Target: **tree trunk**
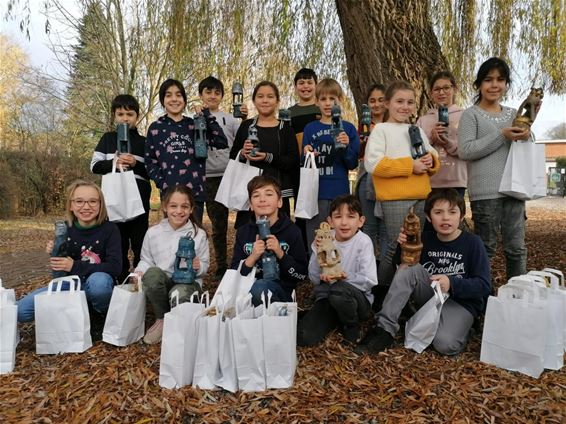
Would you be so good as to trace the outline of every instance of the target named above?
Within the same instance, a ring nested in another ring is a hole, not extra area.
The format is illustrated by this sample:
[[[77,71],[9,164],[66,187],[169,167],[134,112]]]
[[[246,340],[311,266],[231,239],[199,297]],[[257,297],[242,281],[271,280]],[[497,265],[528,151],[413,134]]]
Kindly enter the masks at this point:
[[[381,82],[385,85],[394,80],[402,79],[411,82],[417,92],[417,111],[419,115],[430,105],[426,81],[436,71],[447,68],[447,63],[442,53],[428,16],[428,2],[421,0],[336,0],[337,11],[342,29],[344,41],[344,47],[347,63],[347,73],[351,89],[354,96],[358,113],[362,104],[367,103],[366,90],[372,84]]]

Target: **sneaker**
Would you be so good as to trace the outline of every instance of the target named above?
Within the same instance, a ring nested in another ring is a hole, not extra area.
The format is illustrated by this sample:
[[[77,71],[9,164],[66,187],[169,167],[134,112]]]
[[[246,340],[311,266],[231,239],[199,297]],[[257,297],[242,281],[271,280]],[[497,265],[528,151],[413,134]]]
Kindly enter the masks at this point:
[[[158,319],[147,331],[143,339],[146,344],[156,344],[160,342],[162,338],[164,319]]]
[[[357,324],[352,324],[348,325],[344,325],[342,333],[344,341],[350,344],[354,345],[358,343],[360,338],[360,326]]]
[[[385,330],[380,327],[376,327],[370,331],[362,343],[353,350],[359,354],[364,354],[377,353],[382,351],[390,347],[393,343],[394,339],[392,335]]]
[[[105,321],[106,316],[94,310],[93,308],[89,308],[90,324],[90,330],[91,338],[93,343],[102,340],[103,336],[103,332]]]

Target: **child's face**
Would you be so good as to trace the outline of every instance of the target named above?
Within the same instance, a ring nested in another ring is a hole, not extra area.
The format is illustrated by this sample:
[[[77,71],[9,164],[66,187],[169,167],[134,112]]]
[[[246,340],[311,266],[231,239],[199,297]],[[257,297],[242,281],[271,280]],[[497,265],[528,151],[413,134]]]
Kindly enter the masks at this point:
[[[176,85],[172,85],[166,90],[163,102],[167,114],[175,116],[181,115],[186,105],[186,103],[181,93],[181,91]]]
[[[253,101],[259,115],[265,116],[269,116],[274,114],[279,102],[277,99],[276,94],[272,87],[268,86],[261,86],[257,91],[255,97]]]
[[[365,221],[365,217],[350,209],[347,204],[342,204],[338,209],[333,211],[327,220],[330,225],[335,231],[335,239],[340,242],[346,241],[352,238],[363,225]]]
[[[339,106],[341,103],[339,98],[333,94],[321,93],[321,95],[316,99],[316,103],[320,110],[323,117],[331,118],[332,114],[332,107],[336,102]]]
[[[374,89],[371,93],[368,99],[368,106],[370,107],[372,118],[375,118],[379,116],[382,116],[385,111],[385,99],[383,91],[378,89]]]
[[[94,225],[98,217],[100,210],[100,198],[98,192],[95,188],[87,186],[78,186],[71,195],[71,203],[70,210],[77,219],[79,224],[86,227]]]
[[[507,83],[506,78],[502,75],[498,69],[492,69],[481,83],[479,88],[481,95],[481,100],[489,102],[498,102],[506,92],[507,88]]]
[[[178,229],[185,225],[188,221],[193,208],[189,201],[188,197],[184,194],[176,192],[171,195],[168,203],[164,205],[163,210],[167,217],[169,223],[174,230]]]
[[[415,96],[413,90],[397,90],[389,101],[385,101],[385,104],[389,111],[389,115],[388,122],[399,123],[403,123],[408,122],[409,118],[415,111]]]
[[[441,105],[447,107],[452,106],[453,102],[455,88],[450,80],[441,78],[435,81],[431,89],[431,96],[434,103],[439,106]]]
[[[267,185],[253,191],[250,199],[251,209],[257,217],[266,216],[268,217],[268,219],[277,217],[278,209],[282,207],[282,200],[275,189],[272,185]]]
[[[298,96],[300,100],[305,102],[312,101],[315,95],[316,81],[312,78],[304,79],[300,78],[302,79],[298,79],[295,85],[295,92],[297,96]]]
[[[204,88],[200,96],[200,98],[204,105],[212,111],[218,110],[221,101],[223,97],[220,89],[214,88]]]
[[[137,123],[138,118],[138,114],[133,110],[128,110],[122,107],[120,107],[115,110],[114,115],[115,124],[124,123],[128,124],[131,129],[135,128]]]
[[[459,230],[459,226],[463,219],[461,212],[457,205],[452,205],[446,200],[439,200],[434,203],[430,213],[430,217],[427,217],[440,238],[446,240],[457,234]]]

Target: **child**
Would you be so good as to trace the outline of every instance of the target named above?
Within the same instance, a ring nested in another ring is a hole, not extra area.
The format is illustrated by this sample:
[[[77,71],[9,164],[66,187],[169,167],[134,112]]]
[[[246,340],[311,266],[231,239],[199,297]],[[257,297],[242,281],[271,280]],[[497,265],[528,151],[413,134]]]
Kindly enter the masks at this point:
[[[526,273],[527,250],[525,246],[525,201],[499,193],[499,187],[512,141],[529,139],[531,135],[530,130],[511,126],[517,111],[499,103],[511,83],[509,67],[506,62],[499,58],[494,57],[489,59],[480,66],[474,85],[478,92],[475,104],[463,112],[459,128],[459,157],[467,161],[468,179],[468,189],[474,224],[474,232],[481,237],[490,258],[496,254],[498,232],[501,232],[506,263],[507,279]]]
[[[398,319],[404,306],[412,295],[418,307],[424,305],[434,294],[430,284],[434,279],[438,282],[443,293],[449,293],[449,297],[444,304],[441,312],[440,323],[432,345],[440,353],[446,355],[456,355],[465,348],[473,322],[484,310],[491,288],[489,263],[486,252],[479,237],[459,229],[465,214],[465,204],[463,198],[453,189],[439,189],[431,192],[426,200],[425,212],[435,231],[424,231],[422,236],[423,250],[421,254],[420,264],[408,267],[404,265],[400,266],[394,278],[383,304],[381,311],[376,315],[376,326],[356,350],[359,353],[377,353],[391,346],[395,335],[399,328]],[[405,234],[401,233],[398,240],[401,245],[408,239]]]
[[[283,200],[282,207],[283,212],[290,216],[290,205],[289,200],[293,195],[293,182],[298,178],[299,170],[299,153],[294,133],[291,126],[277,119],[276,114],[280,99],[279,91],[274,83],[267,81],[261,81],[254,89],[252,96],[253,101],[258,113],[257,118],[245,120],[239,128],[230,153],[230,158],[235,159],[240,151],[240,160],[249,160],[251,165],[263,169],[262,175],[274,177],[280,186]],[[251,125],[256,126],[259,143],[259,152],[254,156],[250,155],[253,145],[248,139],[248,132]],[[247,212],[239,212],[234,228],[238,228],[249,220],[252,214]]]
[[[122,252],[122,271],[118,280],[123,281],[128,275],[130,268],[128,253],[131,245],[134,257],[133,263],[136,267],[140,259],[140,253],[143,240],[148,227],[149,210],[149,203],[151,188],[144,161],[145,137],[140,135],[136,127],[139,115],[139,104],[133,96],[125,94],[116,96],[112,102],[111,109],[115,123],[125,123],[129,125],[129,134],[131,146],[131,153],[118,154],[117,137],[117,131],[112,131],[104,134],[95,148],[91,162],[91,171],[96,174],[107,174],[112,172],[113,162],[116,161],[118,171],[120,166],[127,170],[132,170],[135,175],[138,189],[144,207],[145,213],[129,221],[116,223],[120,232]]]
[[[328,333],[339,325],[343,326],[343,338],[350,343],[358,342],[360,331],[359,322],[371,317],[373,297],[371,290],[377,283],[377,273],[375,257],[370,238],[360,230],[365,220],[360,202],[354,195],[340,195],[330,204],[330,216],[326,219],[334,230],[335,244],[341,256],[341,265],[346,278],[336,281],[321,274],[316,251],[316,240],[313,244],[309,265],[309,279],[313,283],[316,301],[313,307],[298,324],[298,344],[302,346],[310,346],[320,343]]]
[[[141,255],[141,260],[136,268],[135,272],[142,277],[143,289],[154,310],[156,321],[153,326],[148,329],[143,341],[148,344],[160,343],[162,335],[164,314],[170,310],[171,293],[177,289],[179,293],[179,303],[187,302],[195,291],[202,292],[203,276],[207,275],[209,264],[209,247],[206,232],[201,226],[196,216],[195,205],[191,191],[187,186],[177,185],[164,190],[161,206],[164,216],[161,222],[149,229],[144,240]],[[195,241],[195,256],[192,265],[197,277],[193,284],[177,284],[171,279],[173,272],[180,237],[189,236]]]
[[[430,176],[437,172],[440,166],[437,153],[430,144],[423,130],[420,133],[427,154],[417,159],[412,157],[408,120],[415,111],[415,92],[412,86],[404,81],[398,81],[389,85],[385,93],[385,105],[387,109],[387,117],[385,122],[376,125],[371,133],[366,149],[364,163],[367,172],[371,174],[376,191],[376,197],[381,203],[388,242],[388,248],[384,261],[380,262],[378,278],[381,284],[390,285],[394,271],[391,265],[396,245],[394,236],[399,230],[410,207],[414,207],[415,213],[424,220],[423,208],[425,199],[430,191]]]
[[[231,268],[236,270],[242,260],[241,275],[246,276],[254,266],[258,268],[256,273],[257,279],[250,290],[253,304],[257,306],[261,303],[261,293],[271,291],[273,295],[272,301],[291,301],[291,295],[298,282],[304,280],[307,270],[307,260],[299,230],[286,215],[279,211],[282,205],[281,189],[278,183],[273,177],[261,175],[253,178],[247,185],[251,207],[256,219],[266,217],[269,222],[271,234],[266,242],[258,238],[258,227],[254,219],[243,225],[237,230]],[[279,280],[273,280],[263,279],[261,266],[263,253],[269,250],[275,254],[279,269]]]
[[[339,105],[342,101],[344,95],[341,87],[335,79],[327,78],[320,81],[316,88],[316,101],[322,116],[320,121],[311,122],[305,128],[302,145],[304,154],[310,151],[315,152],[317,166],[320,171],[318,202],[319,214],[306,222],[308,245],[312,245],[314,237],[314,232],[329,214],[330,203],[333,199],[342,194],[349,194],[350,190],[349,186],[348,171],[357,168],[360,143],[355,126],[349,122],[342,120],[344,131],[337,136],[337,142],[346,147],[337,149],[331,133],[332,115],[332,107],[335,103]]]
[[[185,185],[191,189],[195,198],[195,212],[199,221],[202,221],[204,202],[206,198],[205,187],[205,171],[206,159],[195,158],[194,133],[194,123],[193,119],[182,115],[187,101],[185,90],[181,82],[169,78],[161,84],[159,91],[160,104],[165,108],[166,114],[150,125],[147,135],[147,141],[145,149],[146,165],[149,175],[161,192],[171,186],[178,185]],[[207,125],[207,136],[209,145],[220,149],[228,147],[226,138],[220,126],[207,108],[202,109]]]
[[[294,78],[294,91],[300,101],[289,108],[291,115],[291,124],[297,138],[298,146],[300,152],[302,149],[302,142],[303,132],[306,125],[311,122],[320,119],[320,110],[316,104],[315,90],[317,83],[317,76],[314,70],[307,68],[301,68],[296,74]]]
[[[94,340],[100,340],[105,319],[113,289],[115,278],[119,276],[122,271],[120,233],[115,224],[108,221],[106,208],[103,195],[99,187],[93,183],[79,180],[69,185],[66,206],[66,210],[68,230],[67,257],[50,257],[50,266],[53,271],[65,271],[68,275],[78,275],[81,280],[81,289],[85,291],[91,317],[91,333]],[[18,301],[18,322],[34,321],[34,296],[48,289],[44,287],[36,290]],[[53,240],[47,244],[46,251],[50,254],[53,247]],[[69,283],[64,283],[61,290],[69,290]]]
[[[227,268],[227,254],[228,208],[215,200],[219,185],[229,160],[229,149],[217,149],[210,146],[206,163],[206,180],[205,185],[207,213],[212,223],[212,239],[216,263],[216,271],[214,277],[216,281],[221,279]],[[200,82],[198,88],[200,98],[204,107],[209,109],[210,113],[221,127],[227,139],[228,148],[232,147],[236,133],[240,125],[240,121],[229,114],[218,109],[224,96],[224,87],[222,82],[213,76],[209,76]],[[247,116],[247,108],[244,103],[241,108],[243,114]]]
[[[435,72],[429,82],[431,98],[437,107],[431,109],[417,121],[417,125],[424,130],[432,145],[438,152],[441,165],[438,173],[430,177],[430,182],[432,189],[439,188],[455,188],[463,198],[467,184],[467,175],[466,162],[458,158],[458,132],[459,122],[463,109],[454,104],[454,97],[458,90],[454,76],[448,71]],[[438,107],[445,106],[448,112],[449,122],[448,126],[439,121]]]

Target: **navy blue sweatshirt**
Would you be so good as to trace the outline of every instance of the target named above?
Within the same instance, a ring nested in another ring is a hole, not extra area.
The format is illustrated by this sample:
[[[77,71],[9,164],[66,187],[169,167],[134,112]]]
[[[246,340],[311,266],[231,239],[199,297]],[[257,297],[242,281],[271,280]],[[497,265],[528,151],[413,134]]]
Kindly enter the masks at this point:
[[[76,223],[68,228],[68,256],[75,260],[69,275],[78,275],[83,283],[93,272],[103,272],[109,274],[115,278],[121,273],[122,269],[121,239],[118,227],[112,222],[106,221],[102,225],[86,228],[79,227]]]
[[[280,212],[278,219],[271,227],[270,231],[278,240],[282,249],[285,253],[283,257],[278,261],[280,269],[280,283],[283,288],[290,293],[295,289],[298,282],[305,279],[308,271],[308,262],[300,230],[286,215]],[[231,269],[237,269],[240,261],[244,260],[251,254],[256,237],[259,233],[255,221],[251,221],[238,228],[236,235]],[[256,277],[262,279],[261,260],[256,263]],[[248,275],[252,268],[247,267],[244,262],[241,268],[241,275]]]

